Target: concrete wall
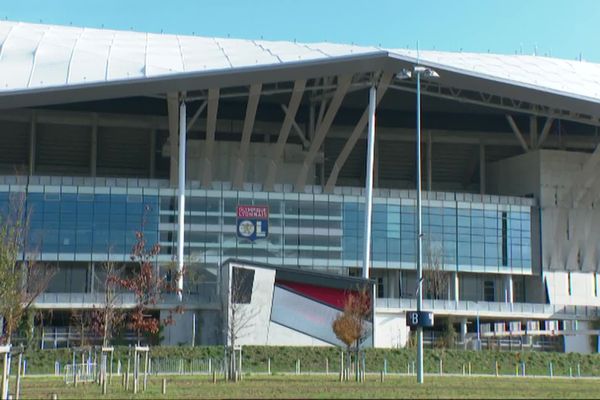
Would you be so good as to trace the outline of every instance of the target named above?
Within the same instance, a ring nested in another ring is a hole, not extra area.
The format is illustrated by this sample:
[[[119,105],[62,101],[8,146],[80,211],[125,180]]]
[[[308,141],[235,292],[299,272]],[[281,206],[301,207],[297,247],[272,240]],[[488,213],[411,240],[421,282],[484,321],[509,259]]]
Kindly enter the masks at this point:
[[[260,344],[275,346],[331,346],[331,344],[325,342],[315,338],[273,322],[269,322],[268,327],[268,335],[265,342]]]
[[[534,151],[492,163],[487,166],[487,190],[490,194],[523,196],[532,195],[539,198],[540,186],[540,151]]]
[[[181,314],[174,313],[172,316],[175,322],[174,324],[166,326],[164,330],[164,339],[161,344],[174,346],[179,345],[191,345],[193,340],[194,324],[194,311],[187,311]],[[161,311],[160,316],[161,320],[166,319],[169,315],[168,311]]]
[[[583,305],[596,306],[600,307],[600,288],[596,287],[600,278],[597,273],[572,272],[560,271],[544,272],[544,277],[547,285],[548,295],[551,304],[570,305]],[[569,279],[571,288],[569,294]]]
[[[594,273],[600,270],[600,211],[595,205],[594,194],[600,190],[600,184],[592,178],[585,182],[583,186],[575,186],[590,156],[588,153],[554,150],[540,150],[492,163],[488,169],[488,186],[493,193],[508,195],[521,195],[534,194],[540,208],[532,217],[532,231],[534,274],[543,275],[548,287],[550,302],[554,304],[566,304],[593,305],[600,304],[593,291]],[[530,281],[528,288],[533,289],[537,302],[546,293],[540,293],[538,281]],[[572,296],[567,294],[568,277],[567,271],[571,271]]]
[[[229,344],[231,340],[231,335],[235,334],[237,344],[242,345],[263,345],[267,344],[268,332],[273,294],[273,288],[275,276],[275,270],[260,268],[254,268],[250,266],[242,265],[232,265],[233,268],[241,268],[255,271],[251,300],[249,304],[237,304],[233,306],[228,306],[227,310],[229,327],[233,324],[233,327],[228,335]],[[233,316],[233,307],[235,307],[235,316]],[[229,299],[224,303],[229,305]],[[225,296],[228,291],[224,291]],[[231,272],[229,270],[227,277]]]
[[[565,335],[564,338],[564,349],[566,353],[571,353],[573,352],[585,354],[589,354],[597,351],[592,344],[592,342],[590,339],[590,335],[581,333],[583,334]],[[590,328],[589,323],[585,321],[578,321],[577,331],[585,331]]]
[[[380,348],[401,348],[406,346],[408,341],[410,330],[406,324],[406,316],[405,312],[397,313],[378,311],[375,315],[375,335],[374,346]]]

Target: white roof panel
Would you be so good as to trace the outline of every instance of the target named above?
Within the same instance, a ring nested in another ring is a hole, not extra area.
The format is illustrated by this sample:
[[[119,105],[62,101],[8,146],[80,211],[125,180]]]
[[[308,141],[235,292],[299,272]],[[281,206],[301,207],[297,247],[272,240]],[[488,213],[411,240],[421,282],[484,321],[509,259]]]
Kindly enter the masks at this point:
[[[33,68],[35,52],[44,34],[48,27],[41,25],[25,25],[20,24],[13,27],[7,38],[3,43],[0,55],[0,89],[5,90],[23,89],[29,87],[29,79]],[[4,25],[0,21],[0,26]]]
[[[209,70],[218,70],[232,67],[221,49],[213,38],[179,36],[179,41],[183,57],[184,70],[187,72]]]
[[[146,76],[146,52],[147,34],[143,34],[132,32],[121,31],[116,33],[109,53],[107,78],[108,81],[115,80],[133,78],[140,78]]]
[[[392,50],[331,43],[302,43],[279,41],[256,41],[235,39],[169,35],[35,24],[0,21],[0,94],[31,89],[63,87],[75,84],[112,82],[122,80],[174,75],[184,72],[195,72],[199,73],[259,66],[269,66],[370,54],[391,55],[406,62],[415,63],[417,56],[415,51],[400,49]],[[522,87],[536,89],[596,103],[600,103],[600,64],[535,56],[420,51],[419,62],[462,74]]]
[[[433,51],[419,51],[419,60],[424,63],[440,65],[445,68],[451,68],[464,73],[522,86],[537,88],[541,90],[557,92],[565,95],[586,98],[591,100],[600,101],[600,64],[582,61],[558,59],[547,57],[527,55],[500,55],[484,53],[457,53]],[[400,56],[416,58],[418,53],[412,50],[397,49],[389,51]]]
[[[95,30],[84,29],[75,45],[69,68],[69,72],[68,83],[73,84],[98,81],[102,81],[106,79],[107,62],[112,42],[115,35],[113,32],[107,32]]]
[[[67,84],[67,78],[71,56],[75,47],[76,40],[82,33],[59,27],[50,27],[44,34],[37,47],[35,55],[34,67],[29,82],[29,87],[32,88]]]
[[[147,34],[146,63],[146,76],[153,76],[167,73],[180,72],[184,72],[183,59],[180,44],[177,36],[170,35]]]

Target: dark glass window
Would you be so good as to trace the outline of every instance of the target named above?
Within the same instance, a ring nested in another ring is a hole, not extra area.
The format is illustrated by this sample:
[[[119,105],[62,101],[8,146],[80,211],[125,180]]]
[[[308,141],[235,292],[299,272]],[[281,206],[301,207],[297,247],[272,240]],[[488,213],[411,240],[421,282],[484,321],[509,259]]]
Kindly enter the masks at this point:
[[[251,301],[252,293],[255,271],[251,269],[248,269],[233,267],[232,272],[233,275],[231,285],[231,295],[233,303],[240,304],[249,304]]]

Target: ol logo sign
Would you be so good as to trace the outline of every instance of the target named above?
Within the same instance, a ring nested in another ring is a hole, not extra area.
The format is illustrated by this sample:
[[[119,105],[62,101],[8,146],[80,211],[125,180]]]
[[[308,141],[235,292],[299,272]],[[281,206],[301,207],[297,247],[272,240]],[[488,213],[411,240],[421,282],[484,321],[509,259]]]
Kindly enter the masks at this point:
[[[268,234],[268,223],[269,213],[268,206],[251,206],[239,205],[237,208],[237,233],[238,237],[254,241],[258,239],[266,238]]]

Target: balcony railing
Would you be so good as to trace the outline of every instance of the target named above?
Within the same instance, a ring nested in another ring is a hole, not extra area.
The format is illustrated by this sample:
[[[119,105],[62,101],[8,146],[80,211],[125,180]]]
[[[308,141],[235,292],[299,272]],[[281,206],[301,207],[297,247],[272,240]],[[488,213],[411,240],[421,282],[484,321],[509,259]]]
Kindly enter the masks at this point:
[[[501,314],[512,315],[519,314],[532,316],[536,314],[541,317],[563,319],[595,319],[600,317],[600,308],[595,306],[569,305],[562,305],[531,303],[509,303],[477,301],[432,300],[423,300],[423,309],[430,311],[453,314],[463,313],[468,315],[481,314],[492,314],[497,315]],[[381,309],[393,309],[416,310],[416,299],[386,298],[378,298],[376,301],[376,308]]]
[[[102,307],[105,302],[105,297],[104,293],[42,293],[35,301],[35,306],[41,308],[81,308]],[[183,295],[183,301],[181,304],[176,295],[172,294],[162,295],[156,306],[157,308],[161,308],[172,305],[180,304],[213,308],[218,307],[219,300],[214,290],[201,293],[188,293]],[[131,293],[121,293],[115,299],[114,306],[124,308],[135,306],[135,296]]]

